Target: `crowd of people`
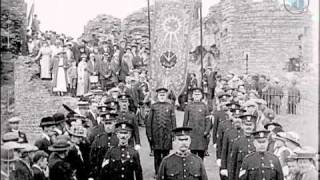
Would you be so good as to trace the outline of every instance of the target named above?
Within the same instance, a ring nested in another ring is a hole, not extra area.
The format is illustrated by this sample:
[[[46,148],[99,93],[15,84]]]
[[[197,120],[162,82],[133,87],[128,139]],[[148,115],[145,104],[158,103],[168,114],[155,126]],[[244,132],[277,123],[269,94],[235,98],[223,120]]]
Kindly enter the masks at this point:
[[[219,167],[220,179],[227,179],[255,180],[262,179],[308,180],[317,179],[317,171],[315,163],[315,152],[313,148],[301,145],[299,134],[283,127],[277,119],[277,114],[269,100],[259,88],[255,81],[247,81],[256,75],[248,77],[231,73],[216,72],[213,67],[207,67],[209,73],[206,74],[207,84],[204,89],[187,83],[186,92],[176,99],[167,87],[158,87],[155,99],[141,91],[140,86],[147,88],[148,82],[144,83],[134,77],[141,77],[141,71],[133,70],[137,76],[127,76],[128,82],[121,82],[115,86],[101,88],[99,83],[79,98],[78,107],[73,109],[63,103],[67,113],[58,112],[50,116],[42,118],[39,125],[42,130],[41,137],[31,144],[26,134],[19,130],[20,117],[14,117],[8,120],[9,126],[7,132],[2,136],[1,155],[1,174],[4,179],[35,180],[41,179],[58,180],[116,179],[143,179],[143,171],[139,155],[141,148],[150,149],[150,156],[154,156],[154,165],[155,179],[208,179],[203,160],[212,153],[216,152],[216,163]],[[177,104],[184,113],[183,127],[177,127],[176,116],[176,108]],[[144,129],[148,140],[149,147],[142,147],[140,138],[139,129]],[[211,152],[207,149],[211,141],[216,151]]]

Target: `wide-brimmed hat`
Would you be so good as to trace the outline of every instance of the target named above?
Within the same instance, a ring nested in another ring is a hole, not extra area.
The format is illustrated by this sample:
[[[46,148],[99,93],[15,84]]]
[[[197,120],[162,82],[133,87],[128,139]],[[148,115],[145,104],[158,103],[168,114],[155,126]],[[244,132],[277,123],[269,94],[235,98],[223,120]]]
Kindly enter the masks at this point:
[[[50,146],[48,148],[49,151],[56,152],[67,151],[70,147],[71,146],[67,141],[63,139],[59,139],[58,141],[57,139],[57,142]]]
[[[9,123],[17,123],[21,121],[22,119],[20,117],[14,116],[16,117],[13,117],[9,119],[8,120]]]
[[[23,148],[20,152],[22,153],[35,152],[38,150],[39,150],[37,146],[27,143],[20,144],[24,147]]]
[[[40,127],[50,126],[55,125],[57,124],[54,118],[49,116],[47,117],[42,118],[40,123]]]
[[[2,142],[6,143],[7,142],[18,142],[19,140],[19,136],[18,132],[7,132],[9,133],[5,133],[2,137]]]
[[[87,133],[86,129],[80,125],[74,125],[76,126],[72,126],[70,129],[66,130],[68,131],[70,135],[78,137],[86,137]]]
[[[291,131],[286,133],[286,137],[285,137],[287,141],[289,141],[295,144],[300,147],[301,146],[300,143],[300,137],[298,133]]]
[[[13,141],[9,141],[11,142],[6,142],[1,145],[1,148],[8,149],[17,150],[22,149],[25,147],[20,143],[15,142]]]
[[[300,148],[293,152],[296,153],[297,156],[296,159],[314,159],[316,156],[316,150],[313,148],[309,146],[304,146]]]

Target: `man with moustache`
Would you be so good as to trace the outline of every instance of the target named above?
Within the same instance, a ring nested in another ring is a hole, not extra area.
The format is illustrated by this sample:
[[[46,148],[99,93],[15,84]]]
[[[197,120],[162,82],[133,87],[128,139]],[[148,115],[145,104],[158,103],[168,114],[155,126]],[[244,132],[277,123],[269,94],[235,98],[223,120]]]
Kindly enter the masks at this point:
[[[119,144],[116,146],[109,149],[104,158],[102,165],[102,170],[100,179],[106,178],[110,180],[118,180],[122,179],[131,180],[143,180],[142,171],[139,154],[134,148],[129,145],[129,140],[132,134],[134,128],[132,124],[125,121],[121,121],[123,122],[118,122],[115,126],[117,138],[119,139]]]
[[[168,89],[164,88],[159,88],[155,91],[157,92],[158,102],[151,105],[151,109],[149,117],[146,121],[146,130],[147,136],[154,152],[154,163],[155,173],[157,173],[161,162],[163,158],[169,154],[169,152],[172,148],[172,135],[171,130],[176,127],[176,122],[175,109],[173,105],[167,101],[167,97]]]
[[[244,111],[244,110],[240,108],[235,108],[237,109],[231,109],[232,115],[231,120],[232,118],[232,127],[226,130],[223,140],[222,146],[221,157],[221,167],[220,174],[223,176],[228,176],[228,167],[230,160],[230,152],[231,152],[234,141],[242,136],[243,136],[243,131],[241,128],[241,120],[239,117]]]
[[[94,179],[99,178],[99,176],[103,159],[106,153],[110,148],[118,145],[118,141],[119,141],[115,133],[114,132],[115,124],[117,120],[116,118],[117,114],[109,112],[105,114],[105,117],[102,122],[104,127],[104,132],[97,135],[91,145],[90,155],[89,156],[89,160],[91,163],[91,171],[89,174],[89,178],[93,178]]]
[[[253,152],[255,152],[255,148],[253,144],[253,138],[251,134],[254,130],[256,126],[255,124],[256,122],[256,116],[246,113],[239,117],[242,121],[242,127],[244,134],[244,136],[242,136],[234,141],[231,152],[230,157],[228,172],[229,179],[238,180],[239,178],[239,174],[241,165],[245,156]]]
[[[202,159],[198,156],[190,152],[189,148],[191,143],[191,139],[190,134],[193,128],[187,127],[180,127],[172,130],[174,134],[174,141],[177,146],[177,148],[174,153],[164,158],[160,166],[157,178],[157,180],[168,180],[175,179],[180,180],[184,179],[193,180],[206,180],[208,179],[204,165]]]
[[[253,143],[257,151],[247,155],[243,160],[240,171],[239,175],[239,179],[242,180],[256,180],[260,179],[267,180],[283,180],[284,178],[280,162],[278,158],[273,154],[267,151],[268,143],[268,136],[270,132],[271,131],[265,130],[259,130],[261,131],[256,131],[252,133],[252,135],[254,139]]]

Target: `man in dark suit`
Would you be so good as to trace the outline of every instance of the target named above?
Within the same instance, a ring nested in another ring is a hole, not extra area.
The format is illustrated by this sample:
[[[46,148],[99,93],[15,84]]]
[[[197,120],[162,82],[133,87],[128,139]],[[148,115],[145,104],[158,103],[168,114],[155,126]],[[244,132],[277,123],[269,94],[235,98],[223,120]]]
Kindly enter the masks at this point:
[[[36,140],[35,145],[36,146],[40,149],[38,150],[42,150],[49,154],[50,154],[50,151],[48,151],[48,147],[53,144],[52,143],[51,138],[56,134],[55,130],[56,126],[56,122],[53,117],[45,117],[41,119],[40,126],[42,128],[42,132],[43,131],[40,139]]]
[[[15,169],[13,173],[14,175],[14,179],[21,180],[33,180],[33,173],[31,167],[33,153],[39,149],[35,146],[28,144],[24,144],[24,149],[21,150],[21,157],[15,163]]]

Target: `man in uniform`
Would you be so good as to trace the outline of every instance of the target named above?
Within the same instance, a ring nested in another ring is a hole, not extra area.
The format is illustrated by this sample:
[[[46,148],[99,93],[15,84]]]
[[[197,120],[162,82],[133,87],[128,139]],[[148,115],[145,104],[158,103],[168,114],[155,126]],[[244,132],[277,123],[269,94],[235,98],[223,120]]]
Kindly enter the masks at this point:
[[[239,117],[243,112],[245,110],[238,108],[234,109],[231,109],[232,115],[232,127],[226,130],[225,134],[224,134],[222,146],[221,157],[221,167],[220,174],[224,176],[228,176],[228,163],[230,159],[230,155],[234,141],[242,136],[243,136],[243,131],[241,128],[241,120]]]
[[[129,180],[143,180],[142,171],[142,166],[141,168],[139,153],[132,147],[128,143],[134,129],[134,127],[132,124],[125,121],[121,121],[123,122],[118,122],[115,126],[117,136],[119,140],[119,144],[116,146],[109,149],[104,158],[102,165],[101,179],[106,178],[110,180],[122,180],[120,179]]]
[[[23,143],[28,143],[27,137],[25,133],[21,132],[19,129],[19,123],[21,120],[21,118],[19,117],[13,117],[9,119],[8,122],[9,127],[8,132],[18,132],[19,138],[18,142]]]
[[[146,122],[146,130],[147,136],[154,151],[154,163],[155,173],[157,173],[160,164],[163,158],[169,154],[169,152],[172,148],[172,135],[171,130],[176,127],[176,122],[175,109],[173,105],[167,101],[167,97],[168,89],[164,88],[160,88],[156,90],[158,98],[158,102],[151,105],[151,110],[148,118]]]
[[[234,141],[231,152],[230,157],[228,172],[228,179],[237,180],[239,179],[239,173],[242,162],[245,156],[250,153],[255,152],[255,148],[253,144],[253,138],[251,135],[255,128],[256,116],[250,115],[252,114],[245,113],[239,117],[242,121],[242,127],[244,134],[244,136],[242,136]]]
[[[128,144],[135,148],[135,150],[139,150],[141,146],[140,145],[140,138],[139,134],[138,121],[136,116],[133,112],[129,111],[129,96],[124,94],[122,94],[118,96],[118,100],[120,108],[120,110],[118,113],[118,120],[121,121],[126,121],[131,124],[134,128],[133,127],[133,132],[131,137]]]
[[[89,177],[94,178],[98,178],[100,172],[103,159],[106,153],[110,148],[118,145],[118,139],[115,134],[114,131],[114,126],[117,120],[116,118],[117,114],[112,113],[108,112],[110,113],[106,113],[105,118],[102,122],[104,126],[104,132],[97,135],[91,145],[89,160],[91,164],[91,172],[89,173]]]
[[[226,120],[227,119],[227,115],[226,113],[227,109],[225,105],[227,100],[228,96],[230,97],[230,95],[223,92],[224,93],[220,93],[216,96],[218,96],[218,104],[219,108],[214,114],[214,121],[212,131],[212,138],[214,146],[216,146],[217,136],[217,131],[220,123]]]
[[[239,179],[242,180],[278,180],[282,180],[284,179],[282,170],[280,162],[278,158],[273,154],[267,151],[268,141],[268,136],[270,132],[266,130],[259,130],[261,131],[256,131],[251,134],[254,138],[254,142],[253,142],[256,149],[256,152],[251,153],[244,157],[241,167],[239,175]]]
[[[196,155],[190,152],[189,147],[191,143],[191,139],[190,134],[193,128],[187,127],[180,127],[172,130],[175,136],[174,140],[177,148],[174,153],[164,158],[160,166],[158,175],[156,180],[168,180],[172,179],[181,180],[208,180],[206,172],[202,159]]]
[[[207,142],[209,138],[210,134],[210,130],[212,125],[211,119],[209,119],[209,113],[207,105],[201,101],[203,95],[202,94],[202,89],[198,88],[194,88],[193,91],[193,97],[194,101],[187,105],[185,109],[183,125],[184,126],[194,127],[191,133],[191,137],[192,141],[190,146],[191,152],[197,155],[202,159],[204,158],[205,152],[207,146]]]

